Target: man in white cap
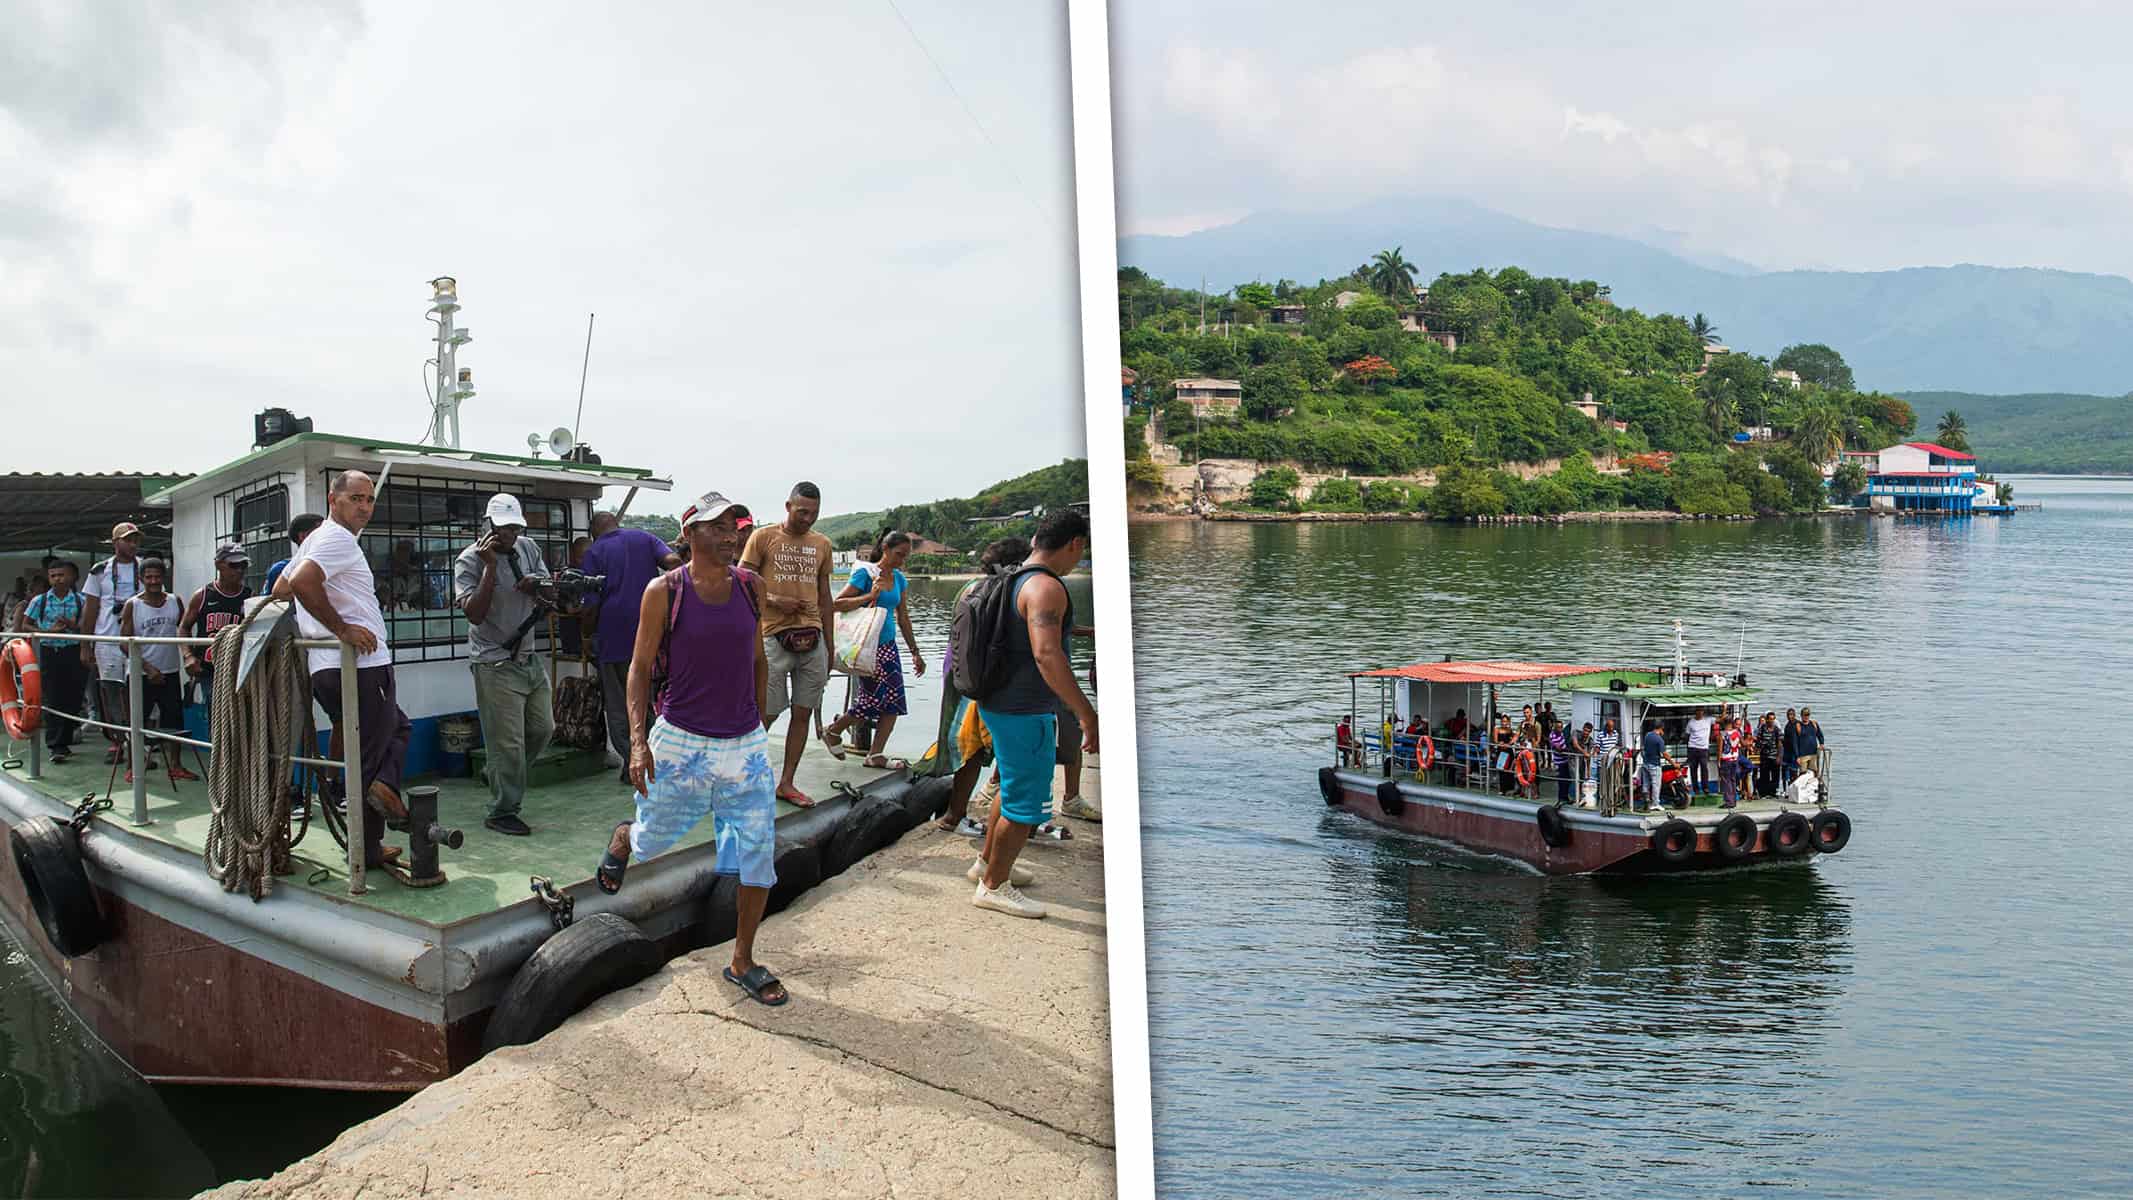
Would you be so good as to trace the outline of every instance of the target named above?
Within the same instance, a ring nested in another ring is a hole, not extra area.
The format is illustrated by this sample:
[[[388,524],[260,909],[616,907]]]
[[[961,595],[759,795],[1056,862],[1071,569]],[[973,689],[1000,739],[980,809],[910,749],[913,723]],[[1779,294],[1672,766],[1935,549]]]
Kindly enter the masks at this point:
[[[141,590],[138,575],[138,553],[141,542],[141,529],[128,520],[114,526],[109,542],[114,551],[113,555],[94,564],[80,590],[83,598],[81,627],[101,636],[119,636],[121,609]],[[127,694],[127,655],[123,646],[115,643],[83,642],[80,649],[82,663],[93,682],[101,719],[108,723],[126,725],[130,712]],[[106,762],[118,762],[121,755],[121,733],[105,730],[109,746]]]
[[[532,832],[520,816],[531,762],[546,748],[553,732],[552,695],[545,667],[532,648],[530,634],[546,609],[540,599],[541,584],[551,576],[536,542],[523,536],[527,521],[518,498],[501,492],[488,503],[484,536],[459,555],[454,570],[454,602],[466,613],[469,624],[469,655],[493,801],[484,826],[499,833],[520,837]]]

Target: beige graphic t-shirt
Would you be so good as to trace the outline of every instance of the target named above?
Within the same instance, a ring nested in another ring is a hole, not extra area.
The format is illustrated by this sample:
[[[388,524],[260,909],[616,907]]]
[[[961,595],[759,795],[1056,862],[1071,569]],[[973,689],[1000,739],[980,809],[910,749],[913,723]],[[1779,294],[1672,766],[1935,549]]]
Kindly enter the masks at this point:
[[[741,557],[741,564],[756,571],[764,578],[766,594],[763,609],[763,634],[768,637],[784,630],[821,626],[820,591],[829,578],[833,546],[825,536],[811,531],[795,539],[779,524],[759,527],[754,531]],[[796,609],[782,608],[769,598],[779,596],[800,606]]]

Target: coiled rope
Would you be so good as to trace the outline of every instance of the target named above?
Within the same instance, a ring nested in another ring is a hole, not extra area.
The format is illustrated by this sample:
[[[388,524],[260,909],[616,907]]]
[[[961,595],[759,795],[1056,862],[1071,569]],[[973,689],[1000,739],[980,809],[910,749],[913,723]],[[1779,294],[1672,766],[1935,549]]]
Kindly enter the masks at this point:
[[[316,747],[317,739],[311,708],[305,651],[286,638],[269,638],[260,648],[258,661],[240,688],[238,677],[244,631],[257,616],[224,627],[212,644],[213,659],[217,665],[213,685],[210,739],[215,748],[208,765],[212,815],[203,855],[208,872],[229,892],[245,892],[256,901],[271,893],[275,876],[292,874],[290,817],[295,764],[291,760],[298,746]]]

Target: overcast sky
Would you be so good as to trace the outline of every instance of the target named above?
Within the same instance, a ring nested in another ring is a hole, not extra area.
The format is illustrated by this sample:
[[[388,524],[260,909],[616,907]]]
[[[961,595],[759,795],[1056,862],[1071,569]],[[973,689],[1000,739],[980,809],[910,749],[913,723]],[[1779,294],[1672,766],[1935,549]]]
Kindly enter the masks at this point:
[[[2133,18],[2117,4],[1918,2],[1515,3],[1448,6],[1369,0],[1316,7],[1256,0],[1139,0],[1111,6],[1120,233],[1176,233],[1226,222],[1256,209],[1336,209],[1363,199],[1450,194],[1541,224],[1631,235],[1654,228],[1682,233],[1689,247],[1767,266],[1872,269],[1965,262],[2133,274],[2133,74],[2123,69]]]
[[[474,341],[460,352],[480,394],[462,409],[465,447],[524,453],[526,434],[572,423],[588,311],[597,311],[582,435],[608,463],[650,467],[675,478],[677,496],[638,507],[679,509],[682,495],[716,487],[757,504],[774,503],[801,476],[819,481],[830,513],[967,494],[995,480],[1084,453],[1064,10],[1043,0],[766,5],[92,3],[0,3],[0,408],[9,415],[0,470],[202,470],[246,451],[255,410],[282,404],[327,430],[414,442],[426,429],[427,279],[454,274]]]

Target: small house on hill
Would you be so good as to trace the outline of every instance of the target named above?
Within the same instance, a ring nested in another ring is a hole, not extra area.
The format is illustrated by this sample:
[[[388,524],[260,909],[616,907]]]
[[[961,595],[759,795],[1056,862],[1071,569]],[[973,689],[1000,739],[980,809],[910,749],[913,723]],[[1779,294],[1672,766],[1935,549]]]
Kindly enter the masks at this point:
[[[1268,311],[1270,324],[1280,324],[1301,325],[1306,323],[1308,311],[1307,306],[1294,304],[1272,306]]]
[[[1241,405],[1241,380],[1206,378],[1178,379],[1175,384],[1176,397],[1189,403],[1198,415],[1223,416],[1233,415]]]

